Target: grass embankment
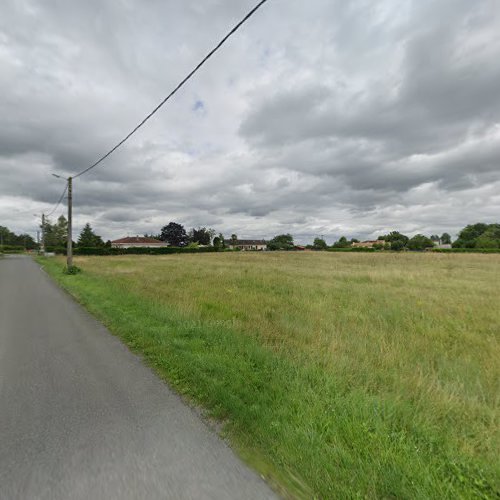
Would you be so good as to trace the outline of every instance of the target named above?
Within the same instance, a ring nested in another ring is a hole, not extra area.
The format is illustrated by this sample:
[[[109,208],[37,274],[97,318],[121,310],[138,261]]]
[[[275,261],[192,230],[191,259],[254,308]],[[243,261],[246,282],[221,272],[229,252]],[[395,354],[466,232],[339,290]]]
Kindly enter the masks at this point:
[[[224,431],[242,455],[263,473],[286,487],[291,496],[329,498],[492,498],[498,496],[499,452],[498,430],[500,303],[500,256],[491,255],[277,253],[228,253],[204,255],[167,256],[81,257],[74,261],[85,272],[76,276],[63,276],[61,260],[42,259],[45,268],[125,342],[140,353],[173,387],[209,408],[211,415],[225,422]]]

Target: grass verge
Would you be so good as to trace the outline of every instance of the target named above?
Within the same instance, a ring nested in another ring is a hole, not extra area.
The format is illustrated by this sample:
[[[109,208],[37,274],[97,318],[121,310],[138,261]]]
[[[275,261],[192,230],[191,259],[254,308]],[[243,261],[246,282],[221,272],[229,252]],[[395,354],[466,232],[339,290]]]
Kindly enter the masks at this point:
[[[80,257],[75,261],[84,273],[72,276],[62,274],[64,263],[58,259],[40,259],[47,272],[145,359],[171,385],[209,410],[211,416],[224,422],[224,433],[251,464],[295,498],[496,498],[498,494],[498,362],[500,258],[492,255],[460,255],[278,254],[224,254],[155,257]]]

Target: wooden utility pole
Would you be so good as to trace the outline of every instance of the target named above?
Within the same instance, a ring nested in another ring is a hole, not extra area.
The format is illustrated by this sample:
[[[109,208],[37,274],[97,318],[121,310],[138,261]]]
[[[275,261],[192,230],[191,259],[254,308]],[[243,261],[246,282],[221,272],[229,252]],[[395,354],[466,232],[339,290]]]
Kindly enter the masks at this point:
[[[68,271],[73,265],[73,257],[72,234],[72,177],[68,177],[67,182],[68,180],[68,218],[67,251],[67,265]]]
[[[44,256],[45,252],[45,214],[42,213],[42,225],[41,227],[42,233],[41,252]]]

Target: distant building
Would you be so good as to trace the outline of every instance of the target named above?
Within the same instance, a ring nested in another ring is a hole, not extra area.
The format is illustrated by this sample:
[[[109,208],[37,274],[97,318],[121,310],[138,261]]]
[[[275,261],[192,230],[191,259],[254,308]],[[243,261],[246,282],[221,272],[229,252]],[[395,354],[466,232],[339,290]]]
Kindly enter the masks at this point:
[[[225,246],[231,249],[239,249],[245,251],[249,251],[253,250],[262,251],[267,249],[267,244],[265,240],[243,240],[239,239],[235,241],[231,240],[224,240]]]
[[[436,243],[433,248],[438,249],[451,249],[452,247],[452,245],[450,244],[442,244]]]
[[[168,246],[168,244],[162,241],[153,238],[147,237],[133,236],[135,237],[127,237],[115,240],[110,243],[113,248],[120,248],[143,247],[149,247],[151,248]]]
[[[366,240],[368,241],[357,242],[353,243],[352,246],[354,248],[358,247],[371,248],[376,244],[382,244],[382,246],[385,242],[382,240]]]

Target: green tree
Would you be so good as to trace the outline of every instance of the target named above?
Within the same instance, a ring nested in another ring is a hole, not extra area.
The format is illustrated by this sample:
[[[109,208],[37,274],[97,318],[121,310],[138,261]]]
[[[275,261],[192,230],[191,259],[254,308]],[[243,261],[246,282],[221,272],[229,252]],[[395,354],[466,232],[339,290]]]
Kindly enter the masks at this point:
[[[453,248],[497,248],[497,242],[500,248],[500,224],[495,224],[475,223],[477,224],[468,225],[460,231],[458,238],[453,244]]]
[[[268,242],[267,246],[269,250],[292,250],[294,247],[293,235],[289,234],[276,235],[272,240]]]
[[[392,231],[387,235],[383,236],[382,239],[387,242],[391,243],[395,241],[401,241],[405,245],[407,244],[409,240],[408,236],[405,235],[397,231]]]
[[[161,230],[160,239],[166,242],[170,245],[176,247],[183,247],[187,245],[189,241],[189,238],[186,232],[184,227],[180,224],[171,221],[168,225],[164,226]]]
[[[84,247],[88,248],[103,247],[104,243],[101,237],[96,234],[91,227],[89,223],[86,223],[84,227],[81,232],[77,242],[77,246],[81,248]]]
[[[312,248],[316,250],[325,250],[329,247],[328,246],[325,240],[322,238],[316,237],[318,238],[315,238],[313,243]]]
[[[213,246],[218,250],[222,250],[225,248],[225,244],[224,237],[222,233],[218,233],[220,234],[214,238],[213,242]]]
[[[67,220],[62,214],[54,225],[51,223],[49,217],[45,218],[45,223],[42,227],[42,231],[44,236],[45,246],[50,249],[57,248],[65,247],[67,245],[68,231],[68,225]]]
[[[15,244],[13,243],[15,239],[15,234],[6,227],[2,226],[0,226],[0,245],[11,245]]]
[[[402,241],[404,240],[395,240],[389,243],[391,248],[390,249],[394,251],[400,251],[404,249],[405,247],[405,243]]]
[[[417,234],[410,239],[407,244],[408,249],[421,251],[427,248],[431,248],[434,246],[434,242],[429,238],[421,234]]]
[[[487,231],[489,227],[488,224],[482,223],[475,223],[477,224],[468,225],[463,229],[459,232],[458,238],[453,244],[454,247],[461,248],[475,248],[477,239]]]
[[[341,236],[343,237],[340,237],[338,241],[337,241],[332,245],[334,249],[335,248],[347,248],[351,246],[352,244],[345,236]]]
[[[447,233],[446,232],[442,234],[440,240],[442,245],[443,244],[451,244],[451,236]]]
[[[215,231],[212,229],[204,227],[200,227],[196,229],[192,228],[189,234],[189,238],[191,242],[200,244],[201,245],[210,245]]]
[[[388,234],[381,236],[377,239],[387,242],[385,243],[390,243],[391,250],[395,251],[399,251],[403,250],[406,246],[409,240],[407,236],[397,231],[393,231]]]

